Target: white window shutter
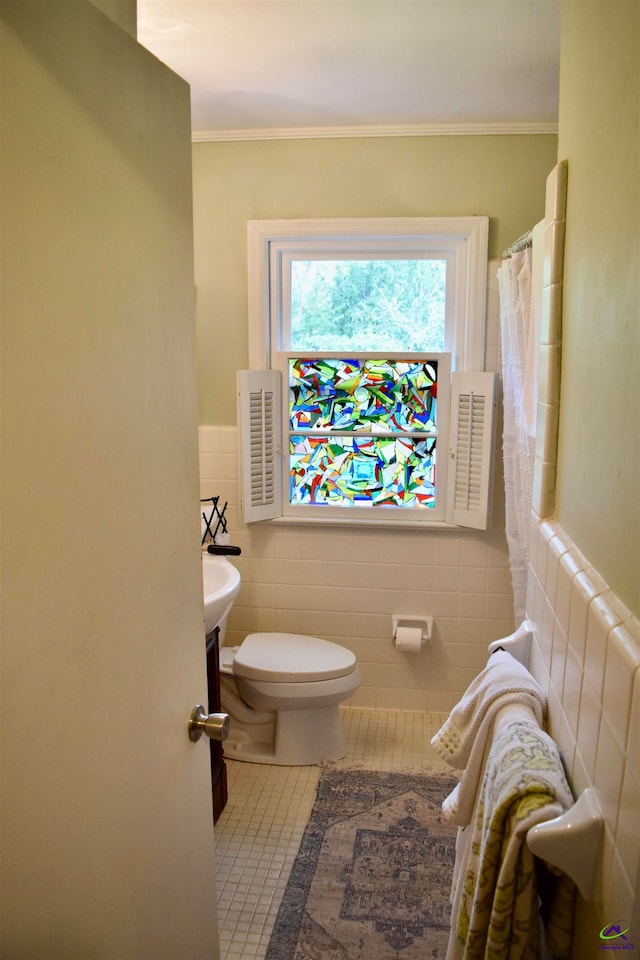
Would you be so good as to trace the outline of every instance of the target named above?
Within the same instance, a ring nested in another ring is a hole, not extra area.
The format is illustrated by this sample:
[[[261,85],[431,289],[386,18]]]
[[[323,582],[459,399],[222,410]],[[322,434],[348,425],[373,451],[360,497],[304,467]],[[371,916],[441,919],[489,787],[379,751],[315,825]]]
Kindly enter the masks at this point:
[[[240,440],[241,493],[243,520],[247,523],[274,518],[281,515],[281,472],[280,465],[281,443],[281,374],[275,370],[238,370],[238,420]]]
[[[447,506],[447,521],[461,526],[484,529],[489,526],[492,485],[495,425],[496,391],[496,373],[460,372],[452,376],[450,439]]]

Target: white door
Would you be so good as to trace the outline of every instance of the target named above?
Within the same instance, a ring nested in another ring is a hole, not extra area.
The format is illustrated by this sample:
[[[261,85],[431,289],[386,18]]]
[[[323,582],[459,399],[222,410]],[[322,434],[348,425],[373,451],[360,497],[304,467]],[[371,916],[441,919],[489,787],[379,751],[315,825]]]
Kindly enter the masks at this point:
[[[2,767],[2,956],[8,959],[195,960],[218,957],[208,743],[188,741],[187,718],[195,702],[207,702],[199,541],[188,87],[85,0],[2,2]]]

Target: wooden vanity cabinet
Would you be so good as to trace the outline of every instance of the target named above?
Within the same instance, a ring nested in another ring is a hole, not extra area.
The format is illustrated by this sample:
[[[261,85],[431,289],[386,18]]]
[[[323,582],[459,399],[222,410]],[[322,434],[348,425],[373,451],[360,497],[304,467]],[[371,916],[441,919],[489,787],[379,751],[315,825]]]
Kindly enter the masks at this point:
[[[227,774],[222,742],[214,740],[209,740],[211,767],[211,775],[214,825],[218,819],[227,801]],[[208,693],[208,713],[221,713],[219,654],[219,630],[217,628],[206,636],[206,650]]]

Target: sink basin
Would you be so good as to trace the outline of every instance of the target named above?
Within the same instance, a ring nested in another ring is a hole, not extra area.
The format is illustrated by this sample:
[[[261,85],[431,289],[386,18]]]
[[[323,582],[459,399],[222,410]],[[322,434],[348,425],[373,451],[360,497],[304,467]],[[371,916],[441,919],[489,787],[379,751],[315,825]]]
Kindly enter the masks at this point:
[[[240,589],[241,582],[240,573],[225,556],[218,556],[204,553],[202,557],[204,604],[206,635],[218,627],[228,614]]]

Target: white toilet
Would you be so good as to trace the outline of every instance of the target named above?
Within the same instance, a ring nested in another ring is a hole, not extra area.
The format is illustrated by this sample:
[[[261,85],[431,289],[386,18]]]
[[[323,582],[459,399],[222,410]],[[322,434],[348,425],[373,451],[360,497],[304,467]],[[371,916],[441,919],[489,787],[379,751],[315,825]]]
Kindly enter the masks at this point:
[[[239,647],[220,647],[221,709],[231,716],[230,735],[223,745],[225,757],[252,762],[286,765],[304,765],[339,759],[345,755],[344,735],[337,705],[352,695],[362,682],[354,654],[342,646],[319,638],[296,634],[278,633],[255,633],[247,636]]]

